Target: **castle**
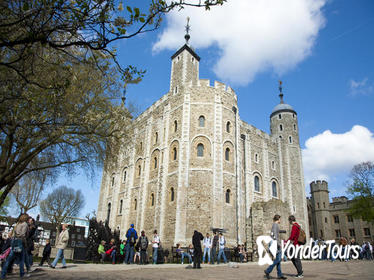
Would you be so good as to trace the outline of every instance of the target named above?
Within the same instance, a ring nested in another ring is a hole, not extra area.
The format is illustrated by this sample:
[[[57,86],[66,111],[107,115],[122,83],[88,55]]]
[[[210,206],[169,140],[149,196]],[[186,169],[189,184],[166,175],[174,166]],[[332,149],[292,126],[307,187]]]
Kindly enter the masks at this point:
[[[283,94],[280,86],[280,103],[274,107],[270,115],[270,135],[240,119],[236,94],[231,88],[222,83],[199,79],[199,64],[200,58],[188,43],[189,35],[187,33],[186,42],[171,58],[171,71],[170,88],[168,92],[133,121],[131,137],[124,142],[116,160],[107,157],[106,164],[112,167],[103,172],[97,215],[99,220],[108,220],[110,227],[119,229],[123,238],[130,224],[134,223],[137,230],[144,230],[150,235],[156,228],[165,247],[180,243],[188,245],[195,228],[203,233],[211,232],[213,228],[224,230],[228,246],[246,243],[249,250],[254,247],[256,236],[269,233],[273,215],[279,212],[283,217],[283,224],[287,226],[287,215],[294,214],[307,233],[308,228],[302,160],[296,111],[283,101]]]

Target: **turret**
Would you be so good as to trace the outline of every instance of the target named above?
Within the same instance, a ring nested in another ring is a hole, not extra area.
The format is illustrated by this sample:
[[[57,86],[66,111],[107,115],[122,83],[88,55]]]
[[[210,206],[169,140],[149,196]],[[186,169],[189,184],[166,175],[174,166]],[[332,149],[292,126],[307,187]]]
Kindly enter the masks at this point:
[[[274,107],[270,116],[270,129],[271,135],[275,136],[275,137],[283,139],[287,144],[294,145],[299,145],[299,137],[297,119],[297,114],[291,105],[284,103],[283,96],[282,87],[282,83],[283,82],[279,81],[279,89],[280,93],[279,95],[280,99],[280,103]]]
[[[329,205],[329,198],[328,183],[323,180],[318,180],[310,183],[311,197],[311,203],[313,215],[312,214],[313,219],[314,228],[313,238],[322,238],[326,240],[331,239],[330,232],[330,226],[331,220],[330,222]]]

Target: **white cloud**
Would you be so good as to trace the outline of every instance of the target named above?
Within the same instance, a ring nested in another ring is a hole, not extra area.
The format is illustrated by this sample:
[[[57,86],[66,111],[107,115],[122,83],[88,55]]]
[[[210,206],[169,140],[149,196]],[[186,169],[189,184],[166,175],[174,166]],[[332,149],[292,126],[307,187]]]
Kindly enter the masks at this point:
[[[282,1],[276,0],[230,0],[222,6],[214,7],[209,11],[196,8],[186,8],[179,12],[175,11],[167,15],[167,26],[153,47],[155,52],[165,49],[176,49],[184,43],[184,26],[188,15],[191,19],[191,46],[198,48],[206,48],[216,46],[220,49],[218,60],[213,68],[217,76],[224,80],[237,84],[247,84],[253,80],[256,74],[266,71],[274,71],[279,75],[293,68],[310,54],[319,31],[324,25],[325,21],[321,10],[327,0],[286,0]]]
[[[368,78],[365,78],[360,81],[356,81],[352,79],[351,79],[349,83],[350,87],[350,94],[354,96],[361,95],[367,95],[371,94],[374,90],[374,85],[369,83],[368,80]]]
[[[353,166],[364,161],[374,161],[374,135],[365,127],[358,125],[354,125],[350,131],[342,134],[337,134],[333,133],[329,130],[308,139],[305,143],[305,149],[303,149],[303,161],[306,184],[317,179],[328,179],[339,173],[346,173],[348,174]]]

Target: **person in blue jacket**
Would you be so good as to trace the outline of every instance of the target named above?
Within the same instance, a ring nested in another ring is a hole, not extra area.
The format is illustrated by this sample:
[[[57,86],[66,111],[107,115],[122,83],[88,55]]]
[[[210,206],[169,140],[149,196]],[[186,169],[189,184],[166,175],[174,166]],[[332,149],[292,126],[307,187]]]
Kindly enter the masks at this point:
[[[131,224],[131,225],[126,234],[127,241],[125,249],[125,258],[124,263],[129,264],[133,264],[134,256],[135,250],[134,252],[134,247],[138,238],[138,236],[136,231],[134,228],[134,224]]]

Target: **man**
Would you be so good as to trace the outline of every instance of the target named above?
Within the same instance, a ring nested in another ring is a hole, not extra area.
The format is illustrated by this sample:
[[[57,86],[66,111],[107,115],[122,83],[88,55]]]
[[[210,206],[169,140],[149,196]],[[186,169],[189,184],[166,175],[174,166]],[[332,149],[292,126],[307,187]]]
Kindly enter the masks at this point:
[[[69,239],[68,224],[63,224],[62,226],[62,230],[58,237],[56,241],[56,248],[58,249],[56,257],[53,262],[50,266],[51,268],[55,268],[59,259],[62,258],[62,268],[66,268],[66,262],[64,256],[64,250],[67,246]]]
[[[136,230],[134,228],[134,224],[131,224],[126,234],[127,241],[125,249],[125,262],[123,263],[129,264],[133,264],[134,255],[135,251],[134,252],[134,247],[138,238]]]
[[[203,241],[204,250],[203,257],[203,264],[205,264],[205,258],[207,254],[208,256],[208,262],[212,261],[211,260],[210,252],[212,245],[212,240],[209,235],[209,233],[207,233],[206,236]]]
[[[157,233],[157,230],[154,230],[154,236],[152,242],[153,246],[152,244],[153,252],[153,264],[157,264],[157,260],[159,244],[160,244],[160,239]]]
[[[219,247],[219,251],[217,259],[217,264],[219,264],[221,259],[221,255],[222,257],[223,255],[224,263],[227,263],[227,259],[225,255],[224,249],[225,247],[226,241],[224,237],[222,232],[220,232],[219,235],[218,243]]]
[[[278,279],[288,279],[282,274],[281,267],[281,261],[282,255],[281,246],[281,242],[280,238],[279,233],[286,233],[285,229],[284,231],[279,229],[280,220],[281,216],[277,214],[273,217],[273,223],[271,231],[271,238],[277,242],[277,253],[272,265],[271,265],[264,271],[266,279],[271,279],[270,274],[275,266],[277,266],[277,275]]]
[[[295,217],[292,214],[288,219],[289,222],[292,226],[291,233],[289,238],[286,242],[289,240],[294,246],[298,246],[299,245],[298,240],[300,233],[301,226],[300,228],[300,226],[296,221]],[[297,278],[303,278],[303,274],[302,265],[300,258],[295,254],[293,258],[291,260],[297,271],[296,279]]]
[[[147,236],[146,237],[145,232],[143,229],[141,232],[141,235],[138,242],[137,247],[139,248],[140,252],[140,265],[145,265],[147,260],[146,256],[147,254],[148,242],[149,244]]]
[[[202,234],[196,230],[195,229],[192,239],[192,243],[194,248],[193,263],[193,268],[196,269],[201,269],[201,259],[202,253],[201,242],[204,238]]]
[[[214,236],[212,241],[211,258],[211,264],[215,264],[214,263],[217,257],[217,254],[216,250],[219,238],[217,234],[217,232],[213,232]]]

